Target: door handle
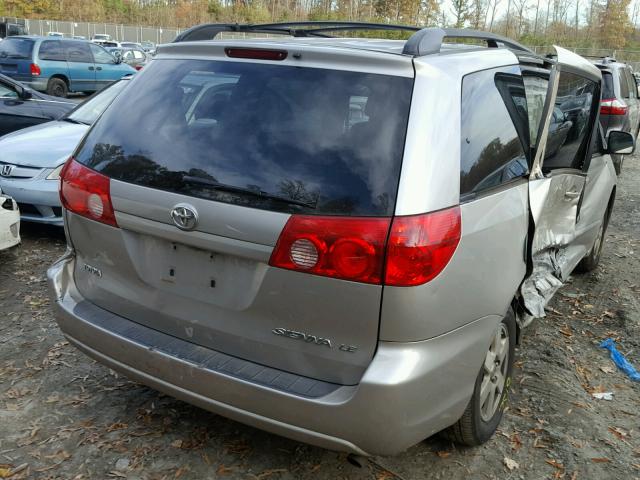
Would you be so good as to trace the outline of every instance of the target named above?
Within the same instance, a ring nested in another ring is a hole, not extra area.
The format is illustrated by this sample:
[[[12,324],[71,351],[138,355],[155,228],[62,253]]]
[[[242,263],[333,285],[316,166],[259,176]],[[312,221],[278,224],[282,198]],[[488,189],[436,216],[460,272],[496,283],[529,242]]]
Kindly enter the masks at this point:
[[[581,192],[577,191],[566,191],[564,195],[565,199],[569,200],[577,198],[581,195]]]
[[[100,71],[101,69],[102,71],[102,67],[96,67],[96,70]]]
[[[89,66],[88,69],[88,70],[93,71],[94,69],[94,67],[93,66]]]

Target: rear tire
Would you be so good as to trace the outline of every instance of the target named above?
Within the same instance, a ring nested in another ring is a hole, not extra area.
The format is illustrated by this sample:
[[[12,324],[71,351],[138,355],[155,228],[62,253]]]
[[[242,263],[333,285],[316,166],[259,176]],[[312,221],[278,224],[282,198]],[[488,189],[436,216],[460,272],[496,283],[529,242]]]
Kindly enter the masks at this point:
[[[53,96],[66,98],[68,94],[68,87],[66,83],[63,79],[54,77],[49,79],[47,86],[47,94]]]
[[[462,445],[471,446],[477,446],[489,440],[496,430],[501,420],[508,401],[508,392],[510,387],[515,354],[516,334],[516,321],[513,309],[509,308],[508,313],[496,329],[482,366],[475,382],[473,395],[464,413],[457,423],[442,432],[448,439]]]

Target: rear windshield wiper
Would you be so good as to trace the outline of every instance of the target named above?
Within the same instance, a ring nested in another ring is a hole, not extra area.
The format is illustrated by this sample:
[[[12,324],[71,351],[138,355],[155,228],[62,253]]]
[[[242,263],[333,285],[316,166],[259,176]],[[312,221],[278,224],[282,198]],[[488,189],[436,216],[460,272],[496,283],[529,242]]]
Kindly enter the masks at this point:
[[[186,183],[209,186],[213,189],[232,193],[245,194],[251,195],[263,199],[277,201],[289,204],[301,206],[308,208],[315,209],[317,205],[276,195],[275,195],[259,190],[255,190],[221,183],[205,178],[185,175],[182,179]]]
[[[2,55],[2,58],[21,59],[28,59],[29,57],[23,55],[17,54],[6,54]]]

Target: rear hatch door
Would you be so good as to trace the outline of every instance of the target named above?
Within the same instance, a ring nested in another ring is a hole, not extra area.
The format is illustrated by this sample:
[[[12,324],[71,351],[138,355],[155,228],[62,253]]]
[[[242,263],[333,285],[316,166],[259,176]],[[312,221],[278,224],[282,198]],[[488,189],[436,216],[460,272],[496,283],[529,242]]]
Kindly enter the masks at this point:
[[[300,375],[343,384],[356,384],[373,356],[377,343],[382,286],[333,278],[271,267],[268,262],[280,235],[292,215],[356,217],[390,217],[394,209],[413,81],[410,59],[394,76],[375,72],[347,71],[304,66],[299,61],[269,62],[163,58],[159,56],[132,81],[125,96],[118,97],[92,129],[75,155],[79,162],[111,178],[111,195],[119,229],[69,214],[69,228],[78,259],[75,281],[85,298],[110,311],[165,333],[232,355]]]
[[[31,75],[30,66],[32,62],[32,53],[34,45],[33,39],[20,37],[9,37],[0,42],[0,73],[22,80],[28,79]]]

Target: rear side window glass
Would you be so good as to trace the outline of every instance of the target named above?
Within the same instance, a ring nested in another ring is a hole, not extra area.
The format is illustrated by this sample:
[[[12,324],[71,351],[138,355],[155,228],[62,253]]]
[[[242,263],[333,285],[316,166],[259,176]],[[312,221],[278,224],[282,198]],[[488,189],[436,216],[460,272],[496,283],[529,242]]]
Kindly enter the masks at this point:
[[[66,57],[60,41],[43,41],[40,46],[38,55],[41,60],[58,61],[66,61]]]
[[[618,81],[619,81],[621,97],[624,98],[629,98],[629,90],[627,81],[624,74],[624,69],[619,69],[617,70],[618,76]]]
[[[637,88],[635,80],[630,70],[631,69],[625,68],[625,77],[626,77],[629,88],[629,97],[632,98],[637,98]]]
[[[524,75],[523,78],[526,94],[530,141],[531,146],[537,145],[537,138],[538,132],[542,118],[548,87],[548,79],[539,76],[531,75]]]
[[[511,69],[492,69],[464,76],[462,88],[461,135],[461,166],[460,189],[461,196],[471,195],[500,185],[527,174],[528,164],[514,121],[527,121],[527,107],[522,79],[519,74],[519,68]],[[510,87],[518,117],[514,118],[498,87],[507,79],[511,79]]]
[[[67,54],[67,58],[69,62],[88,63],[93,63],[93,58],[89,49],[88,44],[83,42],[68,41],[62,43]]]
[[[6,38],[0,42],[0,59],[27,59],[31,58],[34,43],[32,39],[16,38]]]
[[[615,99],[615,94],[613,82],[613,77],[611,72],[602,71],[603,84],[603,88],[602,99]]]
[[[584,160],[586,147],[590,137],[593,123],[592,119],[594,114],[593,101],[598,94],[597,83],[569,72],[561,72],[559,80],[556,102],[548,133],[543,170],[559,168],[581,168]]]
[[[94,60],[95,58],[95,63],[105,64],[109,64],[114,63],[114,57],[108,52],[103,48],[99,46],[94,44],[90,44],[90,47],[93,54]]]
[[[162,59],[151,62],[127,89],[126,101],[120,96],[96,123],[79,150],[78,161],[117,180],[217,201],[270,210],[311,214],[378,216],[392,215],[397,191],[413,82],[411,78],[323,69],[224,61]]]

